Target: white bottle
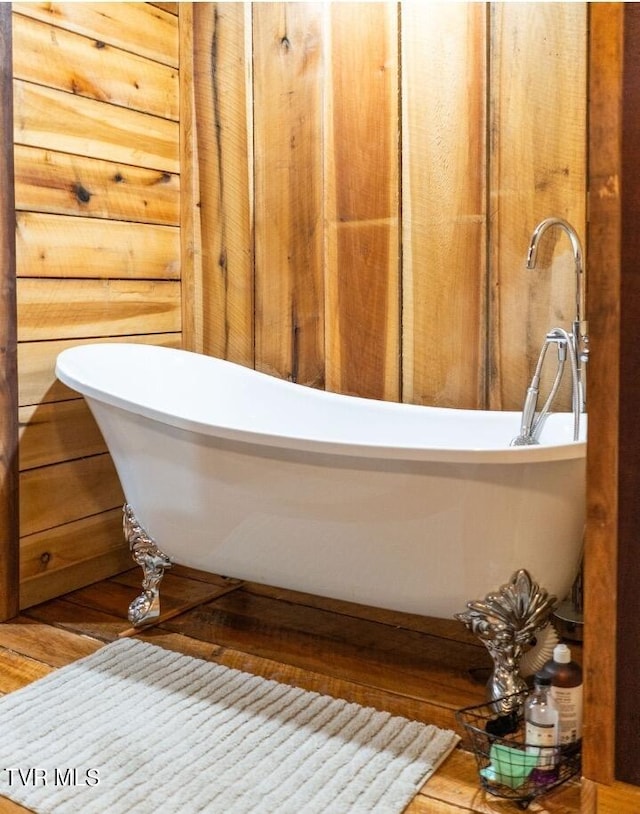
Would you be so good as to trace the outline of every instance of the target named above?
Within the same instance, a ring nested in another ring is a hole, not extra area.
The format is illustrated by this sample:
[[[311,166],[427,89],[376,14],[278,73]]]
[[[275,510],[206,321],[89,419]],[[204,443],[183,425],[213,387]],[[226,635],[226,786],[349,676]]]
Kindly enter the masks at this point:
[[[551,685],[551,678],[540,671],[535,675],[533,692],[529,695],[525,703],[525,735],[526,749],[528,753],[538,755],[538,760],[536,773],[542,783],[545,775],[549,774],[548,781],[552,780],[556,772],[556,767],[558,759],[559,725],[559,711],[550,693]]]
[[[583,690],[582,671],[579,665],[571,659],[571,651],[567,645],[560,643],[554,648],[553,658],[544,665],[542,672],[551,678],[551,694],[559,710],[559,740],[560,746],[566,748],[579,742],[582,736]]]

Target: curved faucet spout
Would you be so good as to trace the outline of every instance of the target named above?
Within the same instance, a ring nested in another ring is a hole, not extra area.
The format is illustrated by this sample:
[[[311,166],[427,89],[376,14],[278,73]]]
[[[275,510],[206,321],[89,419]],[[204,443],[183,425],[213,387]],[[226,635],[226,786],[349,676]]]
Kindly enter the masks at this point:
[[[563,218],[550,217],[541,221],[535,228],[532,234],[529,246],[526,265],[528,269],[534,269],[536,265],[539,240],[550,227],[557,226],[563,229],[569,237],[573,252],[576,280],[576,290],[575,294],[576,312],[572,327],[572,341],[578,363],[578,370],[581,410],[586,411],[586,372],[585,367],[589,357],[589,345],[588,324],[584,314],[585,292],[585,276],[583,264],[583,251],[579,237],[573,226]]]
[[[549,227],[560,226],[567,234],[571,242],[573,252],[576,277],[576,321],[580,323],[583,319],[583,288],[581,276],[584,272],[583,265],[583,253],[581,243],[577,233],[573,226],[562,218],[550,217],[541,221],[535,228],[532,234],[527,257],[527,269],[534,269],[536,265],[539,240]]]

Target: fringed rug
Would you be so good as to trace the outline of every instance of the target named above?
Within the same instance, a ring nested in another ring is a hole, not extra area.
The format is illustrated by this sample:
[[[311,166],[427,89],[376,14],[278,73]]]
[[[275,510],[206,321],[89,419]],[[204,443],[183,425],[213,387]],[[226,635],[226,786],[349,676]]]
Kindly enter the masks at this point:
[[[0,793],[40,814],[106,814],[195,814],[202,811],[217,814],[321,814],[394,814],[401,811],[459,741],[455,733],[258,677],[131,639],[121,639],[0,699]]]

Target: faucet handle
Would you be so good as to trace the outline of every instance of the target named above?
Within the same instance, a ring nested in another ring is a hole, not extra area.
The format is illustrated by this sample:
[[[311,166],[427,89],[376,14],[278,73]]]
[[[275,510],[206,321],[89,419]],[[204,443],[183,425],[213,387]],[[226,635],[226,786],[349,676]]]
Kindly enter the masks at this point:
[[[577,345],[577,359],[579,367],[578,376],[579,374],[579,390],[580,408],[581,412],[586,412],[586,403],[587,383],[586,366],[589,360],[590,353],[588,327],[587,320],[579,322],[576,326],[578,338]]]
[[[587,363],[589,358],[590,352],[589,344],[588,323],[585,319],[578,323],[578,355],[580,362]]]

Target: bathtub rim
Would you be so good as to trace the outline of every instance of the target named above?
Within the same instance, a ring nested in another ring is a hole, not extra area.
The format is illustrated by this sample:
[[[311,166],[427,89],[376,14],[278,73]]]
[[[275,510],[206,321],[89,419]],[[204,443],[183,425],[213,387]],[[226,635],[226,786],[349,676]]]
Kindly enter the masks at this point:
[[[92,348],[111,348],[116,352],[131,349],[152,349],[202,357],[236,367],[245,367],[236,363],[183,349],[146,343],[112,342],[79,343],[58,353],[55,368],[56,377],[64,384],[83,396],[144,417],[150,420],[196,434],[259,446],[290,449],[310,454],[316,453],[355,457],[413,461],[485,464],[522,464],[586,458],[586,438],[577,442],[559,443],[545,443],[530,446],[480,447],[469,446],[465,448],[414,446],[368,442],[358,443],[289,434],[275,434],[205,422],[186,416],[176,415],[158,407],[125,398],[88,382],[72,371],[73,356],[85,353]],[[520,418],[520,411],[473,410],[391,402],[316,390],[315,393],[323,398],[387,405],[400,411],[405,409],[464,415],[482,413]],[[268,378],[286,387],[305,387],[250,368],[245,368],[247,374]],[[586,415],[583,415],[583,433],[586,434]],[[564,413],[555,416],[569,416]]]

